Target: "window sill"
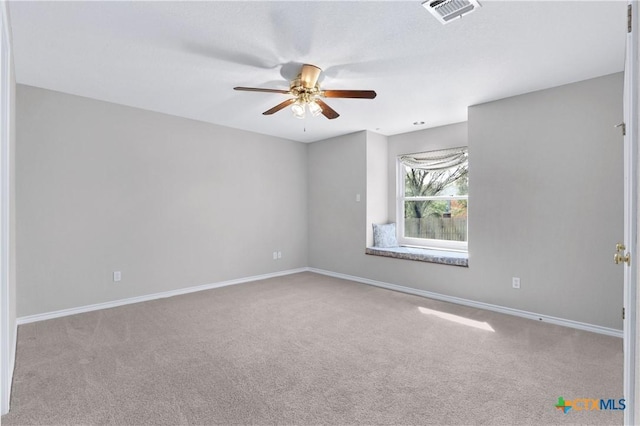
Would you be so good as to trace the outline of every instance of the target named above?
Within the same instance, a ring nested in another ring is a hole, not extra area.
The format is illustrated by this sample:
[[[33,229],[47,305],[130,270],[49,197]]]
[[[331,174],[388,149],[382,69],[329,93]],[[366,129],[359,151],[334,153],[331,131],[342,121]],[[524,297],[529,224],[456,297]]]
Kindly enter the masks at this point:
[[[464,267],[468,267],[468,253],[410,247],[399,246],[401,247],[391,247],[387,248],[375,247],[367,247],[365,253],[369,255],[381,256],[409,260],[443,264]]]

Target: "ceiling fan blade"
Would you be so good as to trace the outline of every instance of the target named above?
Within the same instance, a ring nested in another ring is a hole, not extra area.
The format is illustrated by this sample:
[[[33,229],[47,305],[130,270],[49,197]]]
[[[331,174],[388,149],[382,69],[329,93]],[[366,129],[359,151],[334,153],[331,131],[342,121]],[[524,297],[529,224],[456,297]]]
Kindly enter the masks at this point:
[[[297,99],[293,98],[284,101],[272,108],[264,112],[263,111],[263,115],[270,115],[275,113],[294,103]]]
[[[320,106],[322,110],[322,114],[327,118],[330,119],[334,119],[339,117],[339,114],[323,101],[319,99],[315,99],[315,102]]]
[[[316,66],[308,64],[303,64],[300,76],[301,83],[303,87],[309,89],[314,88],[317,83],[319,77],[322,70]]]
[[[376,92],[372,90],[324,90],[321,92],[321,96],[329,98],[352,98],[373,99],[377,96]]]
[[[292,93],[289,90],[279,89],[254,88],[248,87],[234,87],[234,90],[243,91],[263,92],[270,93],[288,94]]]

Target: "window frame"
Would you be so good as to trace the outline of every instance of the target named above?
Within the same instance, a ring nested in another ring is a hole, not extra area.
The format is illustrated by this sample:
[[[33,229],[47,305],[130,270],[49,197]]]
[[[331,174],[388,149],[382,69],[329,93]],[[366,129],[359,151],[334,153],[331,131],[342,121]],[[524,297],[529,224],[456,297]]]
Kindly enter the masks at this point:
[[[396,224],[397,240],[399,245],[419,248],[441,250],[463,252],[468,253],[468,215],[467,218],[467,241],[454,241],[434,239],[405,237],[404,234],[405,220],[405,201],[434,201],[443,200],[447,201],[460,200],[467,200],[467,213],[468,211],[468,195],[454,195],[456,196],[444,195],[414,197],[405,195],[405,167],[401,160],[402,155],[407,155],[402,153],[396,157]]]

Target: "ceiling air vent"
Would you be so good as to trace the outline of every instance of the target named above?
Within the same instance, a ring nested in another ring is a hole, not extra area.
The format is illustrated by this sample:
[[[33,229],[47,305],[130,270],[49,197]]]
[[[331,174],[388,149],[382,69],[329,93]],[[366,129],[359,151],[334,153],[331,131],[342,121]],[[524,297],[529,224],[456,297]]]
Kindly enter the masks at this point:
[[[445,25],[455,19],[467,14],[473,11],[477,8],[481,6],[477,0],[427,0],[421,4],[440,21]]]

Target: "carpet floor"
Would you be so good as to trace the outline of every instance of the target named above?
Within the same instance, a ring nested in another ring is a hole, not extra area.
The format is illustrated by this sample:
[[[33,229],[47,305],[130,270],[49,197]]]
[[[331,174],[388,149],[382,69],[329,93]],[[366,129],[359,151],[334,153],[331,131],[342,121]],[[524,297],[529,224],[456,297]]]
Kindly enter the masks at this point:
[[[169,425],[248,424],[597,424],[623,424],[623,414],[617,410],[559,410],[554,406],[560,398],[622,399],[623,352],[621,339],[437,301],[307,272],[19,326],[17,356],[10,413],[2,417],[2,425],[62,424]]]

